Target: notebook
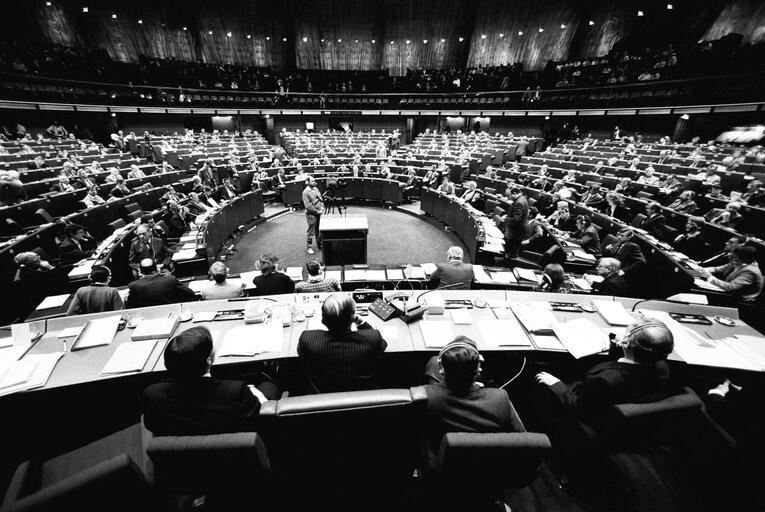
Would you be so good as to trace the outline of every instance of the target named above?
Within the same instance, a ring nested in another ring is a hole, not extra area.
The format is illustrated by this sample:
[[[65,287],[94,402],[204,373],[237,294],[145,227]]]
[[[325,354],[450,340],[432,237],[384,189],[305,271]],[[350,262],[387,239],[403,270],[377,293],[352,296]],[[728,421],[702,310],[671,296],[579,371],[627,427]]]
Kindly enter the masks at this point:
[[[99,346],[109,345],[112,341],[117,331],[121,318],[120,314],[103,318],[88,321],[76,339],[71,349],[73,351]]]
[[[131,340],[136,341],[155,339],[170,338],[178,325],[180,320],[177,315],[172,317],[160,318],[141,321],[131,336]]]
[[[157,339],[150,339],[141,341],[121,343],[117,348],[101,371],[101,375],[118,374],[136,372],[140,372],[144,367],[156,345]]]

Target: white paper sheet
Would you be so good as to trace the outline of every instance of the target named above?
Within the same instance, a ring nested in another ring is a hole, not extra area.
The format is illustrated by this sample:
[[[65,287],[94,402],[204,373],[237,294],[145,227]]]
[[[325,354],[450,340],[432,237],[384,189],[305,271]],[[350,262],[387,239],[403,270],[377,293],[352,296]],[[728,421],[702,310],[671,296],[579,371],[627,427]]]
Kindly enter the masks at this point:
[[[399,338],[399,333],[398,328],[394,325],[382,325],[381,332],[383,338],[387,340],[393,340]]]
[[[82,331],[75,341],[72,350],[76,350],[111,344],[116,333],[121,319],[120,314],[108,317],[91,320],[87,322]]]
[[[403,269],[387,269],[386,272],[387,279],[393,281],[399,281],[404,279]]]
[[[509,318],[507,319],[485,319],[477,322],[485,343],[489,346],[493,347],[514,346],[531,346],[531,342],[523,329],[516,319]]]
[[[277,352],[283,350],[283,329],[279,322],[271,322],[267,323],[255,324],[235,327],[226,331],[217,355],[221,357],[230,356],[253,356],[260,353],[267,352]]]
[[[558,338],[568,351],[577,359],[590,355],[599,353],[609,348],[609,339],[607,334],[586,318],[579,318],[564,323],[556,321],[553,322],[553,328]]]
[[[510,306],[513,312],[529,333],[538,334],[553,334],[553,328],[552,324],[554,318],[550,311],[549,303],[543,302],[535,301],[527,303],[514,303]]]
[[[294,281],[301,281],[303,278],[303,267],[287,267],[286,273],[288,277],[289,277]]]
[[[78,335],[83,331],[84,325],[78,326],[66,328],[60,331],[56,338],[64,338],[80,336]]]
[[[142,371],[156,345],[157,340],[144,340],[141,341],[121,343],[117,348],[101,371],[101,375],[129,373]]]
[[[383,268],[378,270],[366,270],[366,279],[372,281],[383,281],[387,280],[386,272]]]
[[[513,270],[517,276],[519,281],[523,280],[531,282],[538,282],[537,274],[533,270],[517,267]]]
[[[517,280],[515,276],[512,272],[506,271],[500,271],[496,272],[491,272],[491,280],[496,283],[503,284],[516,284]]]
[[[468,309],[451,309],[450,311],[452,322],[456,325],[468,325],[472,324],[472,316]]]
[[[454,334],[452,330],[450,322],[443,320],[434,321],[430,320],[425,320],[417,323],[421,330],[426,347],[431,348],[442,348],[454,339]]]
[[[36,365],[34,371],[25,383],[0,389],[0,396],[9,394],[20,391],[42,387],[46,384],[56,364],[64,354],[63,352],[54,352],[56,353],[26,355],[22,361],[29,361]]]
[[[425,273],[425,274],[430,275],[436,271],[437,270],[437,266],[433,263],[421,263],[420,266]]]
[[[217,311],[208,311],[206,312],[198,312],[194,313],[192,323],[204,322],[212,322],[216,315]]]
[[[63,306],[71,294],[63,294],[61,295],[47,296],[37,307],[36,310],[40,310],[53,308]]]
[[[634,317],[628,312],[626,310],[620,302],[597,300],[593,300],[593,304],[601,315],[610,325],[627,326],[634,322]]]
[[[345,270],[345,280],[350,281],[361,281],[366,280],[366,270],[352,269],[350,270]]]

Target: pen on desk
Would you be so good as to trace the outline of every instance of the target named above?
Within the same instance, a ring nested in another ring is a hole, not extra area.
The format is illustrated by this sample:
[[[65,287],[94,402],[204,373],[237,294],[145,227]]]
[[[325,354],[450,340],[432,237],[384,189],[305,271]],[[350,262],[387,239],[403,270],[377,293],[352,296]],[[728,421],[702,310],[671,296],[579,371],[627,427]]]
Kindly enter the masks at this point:
[[[65,338],[61,341],[63,341],[63,352],[66,353],[67,351],[67,343]]]

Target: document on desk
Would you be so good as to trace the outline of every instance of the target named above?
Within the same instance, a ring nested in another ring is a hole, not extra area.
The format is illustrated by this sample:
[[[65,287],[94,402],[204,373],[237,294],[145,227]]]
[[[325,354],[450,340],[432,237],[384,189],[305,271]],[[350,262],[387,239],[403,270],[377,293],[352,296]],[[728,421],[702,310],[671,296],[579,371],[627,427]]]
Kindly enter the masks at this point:
[[[475,281],[482,284],[493,283],[492,279],[487,273],[482,265],[473,265],[474,277]]]
[[[192,323],[206,322],[210,322],[214,321],[217,311],[208,311],[204,312],[200,312],[194,313]]]
[[[545,350],[568,351],[565,347],[561,342],[557,336],[553,335],[540,335],[532,334],[531,337],[533,343],[537,349],[541,350]]]
[[[592,302],[600,314],[610,325],[627,326],[634,322],[634,318],[623,306],[620,302],[597,300],[593,300]]]
[[[503,284],[516,284],[517,280],[513,272],[507,271],[499,271],[491,273],[491,278],[494,283]]]
[[[345,280],[350,281],[361,281],[366,280],[366,270],[354,269],[345,270]]]
[[[335,278],[338,282],[342,282],[342,272],[339,270],[328,270],[324,272],[324,274],[326,278]]]
[[[121,318],[120,314],[108,317],[90,320],[86,324],[75,340],[71,349],[73,351],[99,346],[110,345],[117,331]]]
[[[587,253],[582,250],[578,249],[574,249],[573,252],[572,252],[575,258],[587,261],[594,262],[596,261],[596,257],[594,255]]]
[[[399,281],[404,280],[404,276],[403,271],[404,270],[396,268],[394,269],[387,269],[386,272],[387,279],[393,281]]]
[[[57,338],[63,338],[74,337],[79,336],[85,326],[74,326],[76,327],[71,327],[63,329],[58,333]]]
[[[366,279],[370,281],[384,281],[387,279],[386,275],[386,271],[383,269],[376,270],[366,270]]]
[[[485,319],[477,322],[480,331],[486,344],[492,347],[519,346],[524,346],[531,347],[531,342],[526,333],[516,319],[507,318],[509,319]]]
[[[47,296],[37,307],[36,310],[40,310],[54,308],[63,306],[71,294],[63,294],[61,295]]]
[[[217,355],[221,357],[230,356],[253,356],[260,353],[269,352],[280,352],[283,348],[283,328],[279,322],[271,322],[267,323],[255,324],[236,327],[232,328],[225,332],[221,343]]]
[[[468,325],[472,324],[472,316],[469,310],[465,309],[450,309],[451,318],[454,325]]]
[[[586,318],[579,318],[565,322],[559,322],[554,319],[552,325],[556,335],[561,342],[574,358],[579,359],[586,356],[600,353],[609,348],[609,335]]]
[[[101,371],[101,375],[120,374],[138,372],[142,371],[157,343],[156,339],[131,342],[126,342],[119,345],[106,364]]]
[[[592,290],[592,286],[591,285],[586,279],[582,278],[573,278],[571,281],[579,288],[583,290],[588,291]]]
[[[303,278],[303,271],[302,267],[287,267],[286,273],[288,277],[289,277],[294,281],[301,281]]]
[[[257,271],[249,271],[240,273],[240,278],[245,285],[246,288],[252,288],[254,287],[253,283],[253,279],[257,276],[261,275],[261,272]]]
[[[517,267],[513,270],[519,281],[524,281],[536,283],[539,283],[539,278],[537,274],[533,270]]]
[[[39,388],[45,386],[57,363],[64,354],[63,352],[53,352],[55,353],[27,355],[15,364],[23,363],[28,368],[34,365],[34,369],[25,382],[3,388],[0,388],[0,396],[2,396],[21,391]]]
[[[724,342],[704,337],[688,327],[682,325],[673,319],[667,312],[650,310],[639,310],[645,316],[664,322],[673,334],[674,342],[674,352],[688,364],[756,371],[762,371],[756,364]]]
[[[157,339],[170,338],[180,322],[180,317],[175,316],[152,319],[145,319],[140,322],[134,331],[131,336],[131,340],[136,341],[151,339]]]
[[[437,270],[437,266],[433,263],[422,263],[420,266],[425,273],[427,275],[431,275]]]
[[[448,321],[442,320],[432,321],[434,320],[422,320],[417,323],[421,330],[426,348],[442,348],[455,338],[451,325]]]
[[[183,248],[177,252],[173,254],[172,259],[174,261],[183,261],[192,259],[196,258],[197,254],[197,250],[195,246],[192,248]]]
[[[421,267],[415,266],[411,268],[411,273],[409,277],[411,279],[425,279],[426,277],[425,270]]]
[[[550,335],[554,334],[552,323],[554,318],[551,312],[549,303],[543,302],[535,301],[527,303],[512,303],[511,308],[513,312],[529,333],[536,334]]]
[[[80,265],[75,265],[72,269],[68,274],[68,277],[73,279],[85,277],[89,276],[95,263],[95,260],[87,260],[86,262]]]
[[[757,366],[760,370],[765,371],[765,340],[761,337],[746,335],[736,335],[733,337],[725,338],[720,341],[726,344]]]
[[[720,292],[724,292],[723,289],[709,282],[699,278],[694,278],[694,285],[698,288],[709,291]]]

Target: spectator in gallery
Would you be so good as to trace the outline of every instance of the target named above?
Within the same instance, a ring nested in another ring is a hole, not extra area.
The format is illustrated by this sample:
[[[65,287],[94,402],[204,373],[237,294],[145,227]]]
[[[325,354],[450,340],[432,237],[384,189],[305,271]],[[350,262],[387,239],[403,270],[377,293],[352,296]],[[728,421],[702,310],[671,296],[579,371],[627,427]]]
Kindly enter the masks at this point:
[[[124,305],[123,300],[116,288],[109,286],[111,278],[111,271],[108,267],[101,265],[97,265],[92,268],[90,273],[88,286],[81,287],[76,291],[73,299],[67,311],[67,316],[95,313],[107,311],[117,311],[123,309]]]
[[[46,130],[51,139],[62,139],[67,137],[68,131],[55,119],[50,126]]]
[[[106,201],[105,199],[98,195],[98,186],[94,185],[89,188],[87,194],[82,200],[82,201],[87,208],[91,208],[98,205],[105,203]]]
[[[301,281],[295,284],[295,293],[302,293],[340,292],[341,288],[337,278],[325,276],[323,267],[318,260],[313,259],[308,261],[305,266],[309,278],[305,281]]]
[[[260,258],[256,265],[257,269],[261,272],[261,276],[257,276],[252,280],[256,290],[250,295],[272,295],[288,293],[293,293],[295,289],[295,283],[286,275],[278,270],[278,257],[270,254],[263,254]]]
[[[147,176],[142,169],[141,169],[135,164],[131,164],[130,166],[130,170],[128,173],[128,179],[135,179],[146,178]]]
[[[200,292],[203,300],[219,300],[237,298],[243,296],[243,284],[236,284],[228,281],[229,270],[224,263],[219,261],[212,264],[209,269],[209,273],[212,283]]]

